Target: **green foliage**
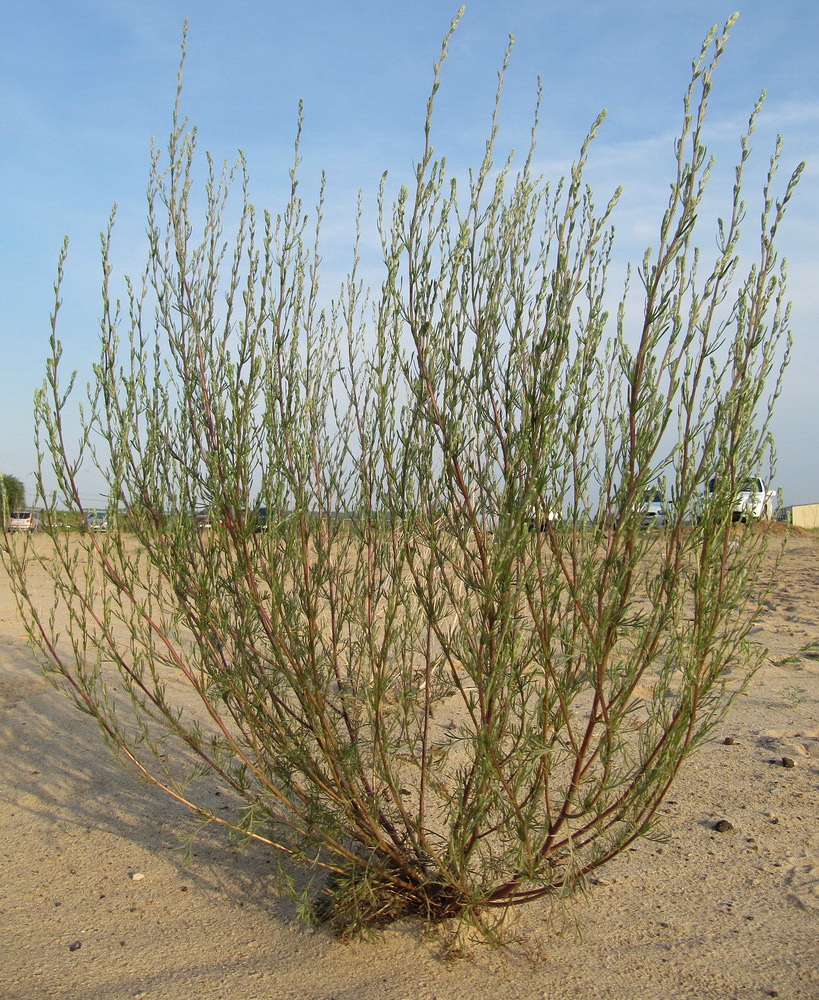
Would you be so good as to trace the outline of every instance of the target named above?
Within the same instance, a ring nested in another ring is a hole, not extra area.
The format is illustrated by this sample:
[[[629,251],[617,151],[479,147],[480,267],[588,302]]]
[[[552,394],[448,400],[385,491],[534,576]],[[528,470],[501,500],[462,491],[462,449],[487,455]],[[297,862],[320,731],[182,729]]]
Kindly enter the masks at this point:
[[[775,195],[776,150],[765,187],[758,257],[743,276],[736,252],[746,209],[739,193],[755,114],[743,139],[732,201],[706,253],[694,241],[710,164],[702,141],[703,115],[727,31],[709,36],[693,69],[666,212],[637,272],[641,291],[612,304],[607,289],[616,194],[600,211],[582,177],[597,121],[567,179],[552,186],[534,173],[534,143],[516,174],[510,157],[495,168],[495,126],[478,170],[456,184],[429,145],[438,64],[415,182],[388,207],[384,184],[378,202],[385,279],[375,296],[362,289],[357,238],[351,273],[333,304],[323,304],[318,277],[321,200],[313,229],[298,193],[298,139],[289,201],[280,215],[258,214],[248,201],[244,161],[219,173],[208,159],[204,216],[193,218],[195,134],[175,115],[167,152],[151,159],[147,266],[120,306],[109,291],[111,227],[103,237],[102,349],[85,409],[80,456],[67,453],[62,424],[73,386],[61,387],[56,318],[46,382],[36,404],[40,449],[55,460],[61,494],[79,509],[74,474],[81,460],[96,462],[133,533],[50,535],[55,615],[27,609],[47,663],[128,764],[203,816],[268,846],[281,857],[280,884],[301,908],[345,931],[409,915],[490,923],[508,907],[568,890],[655,826],[658,808],[686,757],[707,736],[762,655],[748,635],[764,591],[762,533],[730,522],[735,487],[770,456],[768,421],[788,350],[785,272],[773,239],[799,172]],[[643,530],[644,498],[659,483],[675,498],[663,530]],[[211,812],[199,785],[201,774],[230,790],[235,810]],[[233,237],[223,234],[234,179],[244,190]],[[26,561],[9,542],[5,554],[21,582]],[[193,515],[204,504],[210,528]]]
[[[0,508],[3,512],[15,510],[23,508],[25,504],[25,487],[21,480],[11,475],[3,474],[0,478],[0,489],[2,504]]]

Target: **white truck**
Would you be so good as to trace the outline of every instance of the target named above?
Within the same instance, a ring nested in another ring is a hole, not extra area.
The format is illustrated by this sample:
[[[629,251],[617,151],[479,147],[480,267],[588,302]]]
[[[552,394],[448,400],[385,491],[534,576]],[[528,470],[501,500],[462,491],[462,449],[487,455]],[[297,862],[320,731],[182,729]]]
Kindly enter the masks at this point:
[[[732,515],[732,521],[765,520],[772,520],[774,512],[774,507],[777,496],[777,490],[767,490],[764,481],[757,477],[748,477],[743,482],[735,497]]]

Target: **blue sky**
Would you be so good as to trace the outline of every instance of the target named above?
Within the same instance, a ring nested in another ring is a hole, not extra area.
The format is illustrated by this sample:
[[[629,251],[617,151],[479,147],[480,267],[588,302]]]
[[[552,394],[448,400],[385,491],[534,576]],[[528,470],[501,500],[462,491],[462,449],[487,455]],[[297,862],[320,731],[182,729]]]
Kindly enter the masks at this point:
[[[249,162],[252,201],[275,212],[283,206],[299,99],[304,99],[303,184],[307,203],[322,168],[328,175],[324,249],[330,269],[347,259],[358,190],[371,211],[382,172],[403,182],[421,151],[424,109],[434,60],[457,5],[434,0],[285,3],[269,0],[4,0],[0,36],[0,358],[0,470],[22,479],[31,495],[35,464],[31,397],[42,381],[57,256],[65,234],[71,238],[59,332],[68,364],[87,380],[96,352],[99,309],[99,237],[114,202],[118,204],[114,265],[136,275],[144,252],[144,211],[150,139],[166,137],[174,93],[183,19],[190,18],[182,110],[199,129],[199,143],[220,161],[243,149]],[[672,145],[691,62],[711,24],[724,22],[736,7],[711,0],[509,0],[472,0],[452,43],[436,108],[434,143],[455,173],[480,162],[504,48],[511,33],[516,40],[502,101],[501,149],[527,144],[538,75],[544,84],[537,165],[555,179],[566,171],[596,113],[607,107],[609,117],[593,150],[588,176],[601,203],[619,183],[626,188],[615,219],[618,261],[638,261],[654,237],[672,173]],[[775,423],[779,461],[776,482],[788,503],[819,502],[819,454],[814,435],[819,417],[819,11],[814,0],[744,3],[716,81],[707,138],[718,162],[713,199],[729,189],[740,134],[761,89],[769,95],[754,140],[755,157],[748,187],[749,218],[758,215],[759,182],[778,132],[784,137],[783,174],[804,159],[808,166],[778,246],[789,262],[794,352]],[[92,506],[102,486],[91,472],[79,474],[83,499]]]

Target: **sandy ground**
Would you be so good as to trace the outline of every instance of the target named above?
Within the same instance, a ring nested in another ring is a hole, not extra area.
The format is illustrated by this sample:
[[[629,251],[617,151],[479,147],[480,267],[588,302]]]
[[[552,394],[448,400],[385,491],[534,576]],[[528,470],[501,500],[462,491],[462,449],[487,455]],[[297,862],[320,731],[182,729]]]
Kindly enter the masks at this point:
[[[608,998],[819,998],[819,658],[803,655],[783,664],[803,643],[819,637],[819,537],[798,533],[790,542],[778,586],[757,626],[771,656],[715,736],[682,773],[665,808],[665,844],[643,843],[614,861],[567,911],[536,903],[520,912],[507,950],[476,947],[465,960],[444,959],[439,939],[406,922],[376,934],[370,942],[340,943],[324,930],[305,930],[271,889],[268,858],[260,847],[231,847],[217,834],[200,833],[187,863],[179,850],[179,837],[191,828],[186,813],[150,786],[140,785],[109,758],[93,723],[43,680],[22,631],[4,573],[0,570],[0,993],[3,1000],[139,1000],[298,998],[302,1000],[463,1000],[481,997],[550,1000]],[[719,819],[733,826],[724,833],[713,829]]]

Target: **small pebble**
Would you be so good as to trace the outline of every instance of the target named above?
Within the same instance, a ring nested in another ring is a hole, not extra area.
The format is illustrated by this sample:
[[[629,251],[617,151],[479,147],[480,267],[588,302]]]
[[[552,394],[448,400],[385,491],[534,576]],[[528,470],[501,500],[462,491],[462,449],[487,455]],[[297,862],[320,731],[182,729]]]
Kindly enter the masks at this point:
[[[713,827],[715,831],[723,833],[732,831],[734,828],[732,824],[727,820],[723,819],[716,822]]]
[[[145,879],[145,874],[140,872],[131,874],[131,880],[135,882],[141,881]]]
[[[79,939],[69,944],[69,951],[73,952],[80,949],[82,945],[82,943]]]

